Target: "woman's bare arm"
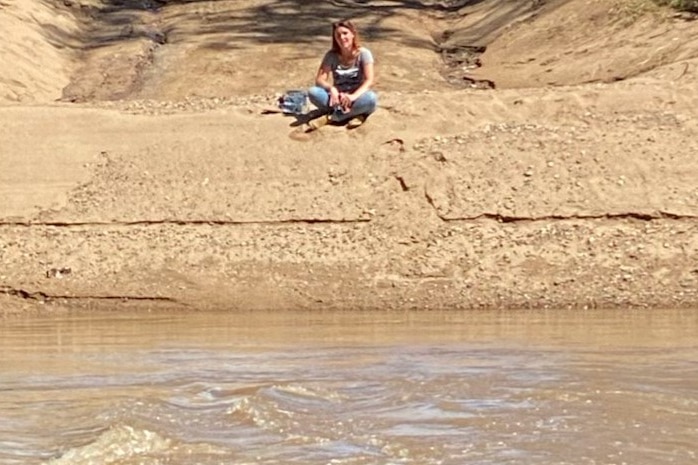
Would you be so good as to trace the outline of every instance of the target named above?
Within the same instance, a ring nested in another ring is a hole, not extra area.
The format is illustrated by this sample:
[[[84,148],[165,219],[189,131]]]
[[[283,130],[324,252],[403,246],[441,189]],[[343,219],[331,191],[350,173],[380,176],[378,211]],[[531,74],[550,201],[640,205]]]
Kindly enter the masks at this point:
[[[352,93],[348,94],[348,98],[353,102],[357,100],[361,95],[371,88],[373,84],[374,80],[374,66],[373,61],[369,63],[363,63],[363,69],[364,79],[361,85]]]
[[[319,68],[316,77],[316,85],[320,86],[328,91],[330,96],[329,106],[334,106],[340,103],[339,92],[330,80],[330,77],[332,73],[331,68],[323,63]]]

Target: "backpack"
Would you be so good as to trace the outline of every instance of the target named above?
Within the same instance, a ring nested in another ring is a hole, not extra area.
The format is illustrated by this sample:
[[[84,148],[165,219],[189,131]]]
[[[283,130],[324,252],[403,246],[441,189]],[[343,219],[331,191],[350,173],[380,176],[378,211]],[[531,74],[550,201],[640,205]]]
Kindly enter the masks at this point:
[[[287,90],[278,100],[278,105],[284,114],[293,114],[297,115],[305,112],[307,106],[308,94],[305,90]]]

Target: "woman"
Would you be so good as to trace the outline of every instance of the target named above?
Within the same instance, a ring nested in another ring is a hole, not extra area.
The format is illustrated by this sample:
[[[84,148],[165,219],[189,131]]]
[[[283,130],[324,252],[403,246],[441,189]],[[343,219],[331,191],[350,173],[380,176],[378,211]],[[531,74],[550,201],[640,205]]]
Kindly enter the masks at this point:
[[[354,24],[349,19],[333,23],[332,48],[325,54],[316,76],[316,85],[309,90],[309,100],[326,115],[311,121],[308,130],[314,130],[331,121],[339,123],[347,121],[347,128],[355,128],[361,125],[370,114],[375,111],[377,104],[377,96],[371,89],[374,79],[374,63],[372,54],[368,49],[361,46],[359,35]]]

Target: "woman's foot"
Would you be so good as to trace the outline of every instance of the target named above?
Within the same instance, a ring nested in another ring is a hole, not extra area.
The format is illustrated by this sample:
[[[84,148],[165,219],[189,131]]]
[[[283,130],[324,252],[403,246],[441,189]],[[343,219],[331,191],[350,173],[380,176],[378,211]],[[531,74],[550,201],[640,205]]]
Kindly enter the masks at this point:
[[[365,121],[366,120],[366,116],[364,115],[360,115],[351,119],[350,119],[346,126],[348,130],[349,129],[353,129],[357,128],[362,125]]]
[[[325,114],[313,119],[312,119],[305,125],[304,132],[311,132],[316,130],[326,125],[331,121],[328,115]]]

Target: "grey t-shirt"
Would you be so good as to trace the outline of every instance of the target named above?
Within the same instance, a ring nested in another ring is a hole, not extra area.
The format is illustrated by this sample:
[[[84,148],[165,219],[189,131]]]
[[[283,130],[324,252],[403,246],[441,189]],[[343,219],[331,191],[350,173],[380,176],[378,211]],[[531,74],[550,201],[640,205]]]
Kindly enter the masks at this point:
[[[352,92],[361,86],[365,78],[364,74],[363,65],[367,63],[373,63],[373,58],[372,54],[368,49],[361,47],[357,56],[353,63],[349,66],[343,66],[340,62],[338,54],[331,50],[325,54],[322,63],[323,67],[327,66],[331,69],[333,77],[334,86],[341,92]]]

